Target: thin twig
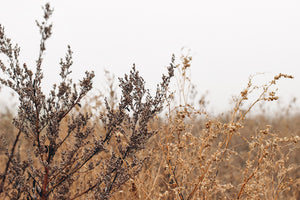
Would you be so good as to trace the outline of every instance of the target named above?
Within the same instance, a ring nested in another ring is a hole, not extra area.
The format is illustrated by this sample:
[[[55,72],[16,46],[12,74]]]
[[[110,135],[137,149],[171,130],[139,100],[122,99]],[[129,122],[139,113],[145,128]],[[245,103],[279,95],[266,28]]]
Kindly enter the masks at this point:
[[[5,181],[9,167],[13,157],[17,142],[19,141],[19,138],[21,134],[21,130],[20,129],[17,135],[10,153],[9,158],[7,162],[6,167],[4,173],[2,177],[2,181],[0,187],[0,193],[4,192],[3,191]]]

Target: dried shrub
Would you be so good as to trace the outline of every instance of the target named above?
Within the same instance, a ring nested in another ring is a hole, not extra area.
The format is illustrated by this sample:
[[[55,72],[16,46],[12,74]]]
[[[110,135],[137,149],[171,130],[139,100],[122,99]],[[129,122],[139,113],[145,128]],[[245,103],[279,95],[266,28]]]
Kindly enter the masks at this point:
[[[133,182],[137,185],[138,199],[261,199],[293,199],[298,197],[297,181],[299,181],[299,162],[295,153],[299,150],[299,133],[288,132],[282,133],[273,128],[273,123],[265,124],[261,121],[261,125],[249,126],[251,119],[246,117],[257,103],[278,100],[273,88],[280,78],[294,78],[288,75],[278,74],[274,79],[262,86],[253,85],[253,76],[249,80],[247,86],[235,100],[235,105],[231,112],[225,117],[214,117],[209,115],[202,106],[198,110],[189,104],[188,91],[184,92],[182,90],[190,88],[184,84],[190,84],[189,81],[181,82],[178,95],[186,94],[182,105],[174,105],[170,102],[166,116],[159,125],[151,125],[155,127],[160,127],[159,133],[152,139],[150,150],[151,157],[147,166]],[[132,194],[127,188],[132,187],[128,184],[119,195],[115,195],[115,199],[124,198],[131,198]],[[181,59],[183,63],[175,66],[182,72],[189,58]],[[256,99],[249,101],[248,97],[253,94],[258,94]],[[183,77],[178,80],[190,80]],[[187,74],[179,73],[180,77]]]
[[[130,75],[120,79],[120,86],[122,90],[122,95],[118,107],[114,110],[106,100],[106,112],[101,115],[100,119],[104,132],[95,132],[95,124],[91,120],[91,113],[76,111],[81,105],[82,100],[92,88],[93,72],[85,72],[85,76],[78,84],[74,84],[70,78],[72,62],[72,52],[69,46],[65,58],[60,61],[61,70],[60,75],[61,81],[58,85],[54,85],[48,96],[44,94],[41,85],[43,78],[42,66],[47,40],[52,35],[52,25],[48,22],[53,10],[48,3],[44,8],[44,22],[37,22],[41,35],[40,50],[34,72],[25,64],[21,65],[19,59],[20,48],[12,43],[5,35],[4,28],[0,25],[0,53],[7,57],[7,63],[1,61],[0,65],[3,75],[0,79],[1,84],[12,89],[19,96],[19,104],[17,117],[13,119],[13,123],[17,130],[16,137],[9,151],[5,169],[1,172],[0,193],[1,198],[8,199],[70,199],[83,198],[108,199],[112,193],[128,180],[138,174],[146,158],[141,158],[136,155],[156,132],[148,130],[148,122],[158,113],[162,110],[166,93],[170,80],[173,75],[173,63],[168,69],[168,75],[162,77],[162,81],[158,86],[155,95],[151,96],[149,91],[145,87],[145,82],[133,65]],[[15,152],[21,138],[25,138],[31,147],[23,150],[28,152]]]
[[[198,93],[191,81],[190,72],[192,58],[189,53],[180,57],[181,63],[176,64],[173,56],[166,75],[162,75],[162,80],[153,96],[145,86],[145,82],[134,65],[129,74],[119,79],[120,97],[118,101],[113,77],[106,72],[109,97],[104,99],[104,94],[93,96],[85,102],[84,99],[92,88],[93,72],[86,72],[80,83],[74,84],[71,77],[72,52],[69,46],[65,58],[60,61],[61,73],[61,82],[54,86],[49,95],[45,95],[41,86],[43,78],[42,68],[47,39],[52,35],[52,25],[48,22],[53,11],[47,3],[44,8],[44,22],[37,22],[41,36],[40,49],[34,72],[25,63],[21,65],[19,59],[20,48],[5,35],[4,29],[0,24],[0,53],[8,59],[0,62],[1,72],[0,85],[10,87],[19,97],[19,105],[16,118],[9,111],[0,116],[1,141],[0,192],[0,199],[178,199],[182,200],[201,199],[296,199],[300,198],[299,147],[299,115],[291,116],[288,110],[272,118],[264,116],[248,117],[256,104],[277,100],[275,86],[280,78],[294,78],[290,75],[280,74],[263,86],[255,86],[251,76],[246,87],[236,98],[231,112],[217,117],[209,115],[205,108],[207,101],[204,94],[199,101],[199,109],[193,104]],[[178,93],[169,91],[170,80],[177,73]],[[10,120],[14,126],[7,124]],[[255,98],[251,95],[259,93]]]

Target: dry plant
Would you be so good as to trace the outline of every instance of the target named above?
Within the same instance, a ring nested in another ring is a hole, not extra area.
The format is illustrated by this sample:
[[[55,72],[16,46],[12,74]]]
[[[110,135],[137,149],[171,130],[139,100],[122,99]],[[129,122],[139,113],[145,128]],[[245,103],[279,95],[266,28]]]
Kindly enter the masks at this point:
[[[187,102],[190,96],[191,88],[192,86],[190,76],[191,76],[190,71],[192,56],[190,56],[190,49],[186,54],[186,55],[182,53],[181,60],[182,64],[178,64],[176,65],[177,73],[178,75],[176,76],[177,82],[177,86],[178,90],[177,92],[179,99],[179,104],[182,105],[189,103]],[[182,51],[184,50],[182,47]]]
[[[10,88],[19,96],[19,105],[17,115],[14,119],[10,110],[0,115],[1,143],[0,153],[5,152],[0,158],[0,199],[154,199],[178,199],[182,200],[201,199],[300,199],[299,144],[299,115],[290,116],[288,109],[284,114],[269,118],[262,116],[248,117],[256,104],[277,100],[275,86],[280,78],[294,78],[290,75],[280,74],[265,85],[255,86],[251,76],[246,87],[234,100],[235,104],[230,113],[219,117],[210,116],[205,110],[206,102],[205,95],[199,100],[200,108],[194,108],[193,103],[197,93],[191,81],[190,72],[192,58],[188,53],[180,57],[181,63],[177,64],[173,55],[167,75],[163,75],[161,83],[157,87],[155,94],[151,95],[149,90],[145,88],[145,82],[134,65],[129,74],[119,79],[120,97],[118,101],[113,77],[106,71],[108,98],[104,99],[104,94],[90,97],[85,103],[84,99],[92,88],[93,72],[86,72],[84,78],[77,84],[73,84],[71,77],[72,52],[69,46],[65,58],[60,61],[61,73],[61,82],[53,87],[48,96],[44,94],[41,85],[43,78],[42,68],[47,39],[51,36],[52,25],[48,21],[53,11],[47,3],[44,8],[44,19],[41,23],[37,22],[41,36],[40,49],[34,72],[25,64],[20,65],[19,56],[20,48],[5,35],[4,29],[0,24],[0,53],[7,58],[6,62],[0,60],[2,74],[0,80],[2,85]],[[169,91],[170,80],[177,71],[177,94]],[[174,103],[177,97],[179,101],[178,106]],[[164,115],[157,115],[164,110]],[[8,125],[11,120],[14,126]]]
[[[77,84],[72,83],[70,67],[73,63],[71,50],[68,46],[67,54],[60,62],[61,70],[60,75],[61,81],[58,85],[54,85],[48,96],[44,94],[41,85],[43,78],[42,66],[44,54],[46,49],[46,40],[52,35],[52,25],[48,22],[53,10],[47,3],[44,8],[43,22],[37,22],[41,35],[40,50],[34,72],[25,64],[21,65],[19,59],[20,48],[12,43],[10,39],[5,35],[4,28],[0,25],[0,53],[7,57],[7,63],[1,60],[0,65],[3,74],[0,79],[1,84],[12,89],[19,96],[19,104],[17,117],[13,119],[13,123],[17,130],[16,137],[11,145],[7,144],[5,169],[1,171],[0,194],[1,199],[75,199],[79,198],[108,199],[120,186],[139,173],[147,158],[138,156],[138,152],[144,149],[144,146],[156,132],[149,129],[148,124],[153,117],[162,110],[169,83],[174,72],[173,68],[174,56],[168,70],[168,75],[162,77],[162,81],[157,87],[155,95],[151,96],[149,91],[145,87],[145,82],[133,65],[129,75],[119,79],[122,92],[121,99],[117,106],[111,105],[105,100],[106,109],[98,121],[92,122],[90,113],[80,111],[81,101],[92,88],[93,72],[86,72],[84,78]],[[20,146],[21,137],[25,139],[32,146],[25,148]],[[103,131],[95,132],[95,122],[102,125]],[[15,149],[22,149],[21,153]]]
[[[113,199],[127,199],[131,198],[142,199],[178,199],[182,200],[199,199],[289,199],[298,198],[299,172],[299,161],[293,153],[298,150],[300,137],[294,133],[289,136],[282,137],[271,125],[260,126],[250,131],[244,131],[245,122],[248,122],[246,117],[256,104],[266,101],[273,101],[278,99],[273,89],[278,80],[282,78],[294,78],[290,75],[280,74],[266,84],[258,87],[252,84],[253,77],[250,78],[247,86],[235,100],[235,106],[228,118],[217,118],[209,116],[202,108],[198,110],[186,103],[188,98],[184,100],[186,104],[172,107],[170,102],[168,112],[164,122],[158,122],[152,124],[152,128],[160,128],[159,134],[157,134],[148,147],[151,156],[146,168],[121,191],[115,195]],[[183,71],[182,66],[189,66],[190,58],[186,58],[181,65],[175,66]],[[179,83],[180,90],[187,88],[188,81]],[[259,93],[255,99],[249,102],[248,96]],[[179,95],[189,93],[180,91]],[[178,80],[189,80],[182,77]],[[184,72],[180,76],[185,76]]]

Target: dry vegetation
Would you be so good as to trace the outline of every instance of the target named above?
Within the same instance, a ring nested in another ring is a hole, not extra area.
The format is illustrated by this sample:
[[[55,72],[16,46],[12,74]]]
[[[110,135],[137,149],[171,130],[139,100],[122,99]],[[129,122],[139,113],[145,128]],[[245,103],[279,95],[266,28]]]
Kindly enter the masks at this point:
[[[93,72],[86,72],[86,76],[77,84],[73,84],[71,78],[72,52],[69,47],[65,58],[61,60],[61,82],[54,86],[49,95],[44,95],[41,85],[43,79],[42,66],[46,40],[51,36],[51,25],[47,22],[53,11],[47,3],[44,9],[44,21],[38,25],[42,37],[39,54],[34,72],[24,64],[19,63],[19,47],[13,45],[4,32],[4,28],[0,25],[0,53],[8,57],[7,61],[1,61],[0,66],[3,72],[0,77],[1,84],[10,88],[19,96],[19,107],[15,116],[12,109],[8,109],[0,115],[0,199],[156,199],[176,199],[180,200],[203,199],[300,199],[300,160],[299,155],[300,116],[286,111],[273,117],[262,114],[249,116],[254,106],[263,102],[277,101],[275,86],[281,78],[294,78],[290,75],[280,74],[263,86],[255,86],[251,76],[246,87],[234,101],[235,105],[230,112],[217,116],[211,116],[206,110],[206,100],[204,96],[195,105],[196,91],[189,77],[192,58],[188,55],[183,55],[177,65],[174,56],[168,68],[168,74],[163,76],[153,96],[145,87],[145,82],[134,66],[129,74],[118,80],[121,91],[120,98],[117,97],[114,77],[106,72],[108,90],[92,97],[87,97],[87,93],[92,89]],[[177,81],[177,91],[173,92],[169,87],[170,81]],[[257,97],[253,100],[247,100],[252,95]]]

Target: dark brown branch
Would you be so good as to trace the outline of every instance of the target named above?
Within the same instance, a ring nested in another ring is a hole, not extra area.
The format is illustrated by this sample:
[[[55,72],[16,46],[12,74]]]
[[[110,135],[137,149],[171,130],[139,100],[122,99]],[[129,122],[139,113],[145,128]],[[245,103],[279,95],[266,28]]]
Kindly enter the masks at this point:
[[[9,167],[13,157],[17,142],[19,141],[19,138],[21,134],[21,130],[19,130],[19,131],[14,142],[13,146],[11,150],[11,152],[8,159],[4,173],[2,177],[2,181],[0,187],[0,193],[4,192],[3,191],[5,181]]]

